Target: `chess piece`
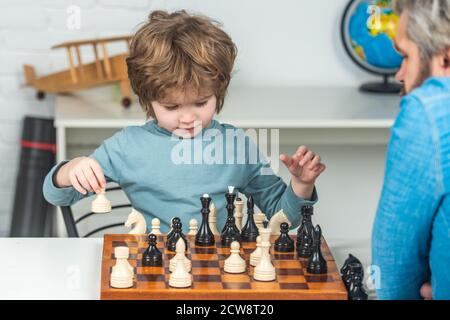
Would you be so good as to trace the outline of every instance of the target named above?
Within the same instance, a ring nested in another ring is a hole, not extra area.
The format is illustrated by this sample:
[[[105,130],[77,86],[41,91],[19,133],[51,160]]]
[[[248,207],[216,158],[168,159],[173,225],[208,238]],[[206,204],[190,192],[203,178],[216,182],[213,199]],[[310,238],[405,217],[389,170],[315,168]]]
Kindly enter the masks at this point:
[[[349,265],[352,263],[356,263],[362,266],[362,264],[359,259],[354,256],[351,254],[350,253],[348,257],[345,261],[341,269],[340,270],[341,278],[345,285],[348,291],[349,289],[351,278]]]
[[[235,215],[234,213],[235,219],[235,223],[237,227],[241,232],[242,228],[243,210],[244,201],[241,198],[237,197],[235,203],[234,201],[235,209]]]
[[[212,202],[211,201],[210,207],[210,211],[208,221],[210,229],[215,236],[219,236],[220,234],[217,228],[217,210],[214,203]]]
[[[114,288],[129,288],[133,286],[134,276],[134,271],[133,267],[129,264],[128,260],[129,256],[129,248],[124,246],[114,248],[114,253],[116,260],[115,266],[113,266],[110,279],[110,286]]]
[[[182,223],[180,222],[175,222],[172,235],[167,241],[167,249],[171,251],[175,251],[176,249],[176,244],[179,239],[183,239],[184,243],[185,241],[185,246],[187,249],[187,241],[185,236],[182,232]]]
[[[262,254],[261,245],[260,247],[261,241],[261,236],[258,236],[256,239],[256,248],[250,255],[250,265],[255,266],[259,263]]]
[[[142,265],[146,267],[162,266],[163,262],[163,260],[162,253],[158,250],[157,245],[157,236],[153,234],[149,234],[148,238],[148,242],[149,244],[148,248],[144,251],[142,259]]]
[[[200,228],[197,233],[195,239],[195,245],[200,246],[211,246],[215,244],[215,239],[209,225],[209,217],[210,211],[209,207],[211,202],[211,199],[208,194],[204,194],[200,199],[202,207],[201,212],[202,216],[202,220]]]
[[[254,220],[257,227],[259,229],[263,227],[263,222],[267,220],[267,218],[265,214],[261,212],[259,213],[255,213],[254,216]]]
[[[180,218],[176,217],[173,217],[171,220],[171,228],[167,234],[167,240],[168,242],[173,235],[174,231],[174,225],[177,223],[181,222]]]
[[[169,279],[169,286],[177,288],[184,288],[192,286],[192,277],[186,269],[183,259],[176,259],[175,262],[175,267],[174,271],[170,274]],[[185,250],[186,250],[184,241],[180,237],[176,244],[176,252],[184,255]]]
[[[193,219],[190,220],[189,225],[189,230],[188,235],[193,236],[195,236],[197,234],[198,228],[198,224],[197,220],[193,218]]]
[[[160,220],[157,218],[153,218],[151,222],[152,226],[151,233],[155,235],[160,235],[162,234],[160,230]]]
[[[327,265],[326,261],[323,257],[321,250],[321,238],[322,234],[321,229],[319,225],[317,225],[314,230],[313,235],[313,245],[311,254],[308,261],[307,272],[313,274],[323,274],[327,273]]]
[[[282,208],[281,210],[274,214],[270,220],[269,223],[269,229],[270,227],[272,231],[272,235],[280,235],[280,227],[283,222],[285,222],[289,225],[291,225],[291,223],[288,218],[286,214],[284,212]]]
[[[145,218],[140,212],[133,208],[131,212],[128,216],[127,220],[125,223],[125,227],[129,228],[133,226],[134,227],[130,230],[128,234],[146,234],[147,228],[147,226]]]
[[[360,263],[350,263],[348,266],[351,279],[349,283],[349,300],[367,300],[368,296],[363,287],[362,280],[363,282],[363,274],[364,274],[362,266]]]
[[[313,207],[308,205],[309,206],[303,206],[301,210],[302,220],[301,226],[298,228],[297,235],[297,252],[299,257],[304,258],[308,258],[311,254],[311,250],[313,243],[313,235],[314,229],[311,218],[313,214]]]
[[[288,234],[289,230],[289,226],[288,223],[284,222],[280,224],[280,233],[281,233],[277,240],[275,241],[274,250],[277,252],[294,252],[295,248],[295,246],[294,241],[290,238]],[[272,230],[274,229],[269,228]],[[273,230],[272,233],[273,235]]]
[[[112,208],[111,206],[111,202],[107,199],[105,189],[103,189],[96,197],[92,202],[91,205],[91,211],[94,213],[107,213],[111,212]]]
[[[249,196],[247,202],[247,219],[246,223],[243,228],[241,234],[241,240],[244,242],[255,242],[255,241],[259,234],[259,232],[254,220],[254,201],[252,196]]]
[[[184,242],[182,240],[182,244],[178,247],[176,247],[176,253],[174,257],[170,260],[169,265],[169,270],[170,272],[174,272],[176,268],[177,259],[178,260],[182,260],[184,264],[184,266],[187,272],[191,272],[192,265],[191,261],[186,257],[185,252],[186,250]],[[180,241],[180,240],[181,239],[177,240]],[[177,250],[180,249],[180,251]]]
[[[234,192],[234,186],[228,186],[229,192],[225,194],[225,199],[226,197],[227,204],[226,208],[228,213],[226,222],[221,235],[221,242],[224,247],[229,247],[234,240],[240,242],[241,240],[240,232],[235,223],[234,212],[235,207],[234,203],[236,196]]]
[[[274,267],[271,261],[270,250],[271,245],[270,241],[271,229],[263,226],[264,227],[259,229],[261,240],[260,246],[262,252],[261,257],[259,262],[254,269],[254,273],[253,276],[255,280],[260,281],[272,281],[276,279],[276,272]]]
[[[235,241],[231,242],[230,256],[225,260],[224,265],[224,271],[228,273],[232,273],[234,274],[238,273],[242,273],[246,271],[246,263],[244,259],[240,256],[240,246],[239,242]]]

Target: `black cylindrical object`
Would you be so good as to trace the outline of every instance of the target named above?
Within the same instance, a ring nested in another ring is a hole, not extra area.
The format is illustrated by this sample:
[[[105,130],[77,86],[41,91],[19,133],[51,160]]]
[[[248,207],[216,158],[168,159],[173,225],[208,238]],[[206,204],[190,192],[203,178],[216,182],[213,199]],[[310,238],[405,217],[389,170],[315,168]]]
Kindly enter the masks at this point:
[[[20,164],[17,177],[14,202],[10,232],[10,237],[43,237],[49,228],[48,224],[51,220],[48,217],[50,206],[43,196],[42,188],[45,177],[55,163],[56,145],[56,132],[54,126],[53,119],[46,119],[30,117],[25,117],[24,121],[21,144]]]

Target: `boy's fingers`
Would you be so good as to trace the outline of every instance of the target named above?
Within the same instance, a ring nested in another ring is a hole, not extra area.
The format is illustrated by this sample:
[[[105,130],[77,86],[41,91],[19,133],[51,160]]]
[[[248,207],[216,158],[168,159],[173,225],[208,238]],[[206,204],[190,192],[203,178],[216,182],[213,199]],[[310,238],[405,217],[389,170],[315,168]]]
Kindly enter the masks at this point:
[[[70,175],[69,178],[69,180],[74,188],[79,192],[83,194],[85,194],[87,193],[85,189],[83,188],[82,187],[78,181],[78,179],[74,176],[76,175]]]
[[[82,170],[91,188],[97,193],[101,190],[99,183],[92,170],[89,166],[88,168],[82,168]]]
[[[308,167],[310,169],[311,169],[318,165],[321,161],[321,157],[317,155],[311,160],[311,162]]]
[[[90,164],[91,168],[93,171],[97,179],[100,184],[101,188],[105,188],[106,186],[106,182],[105,177],[101,168],[99,164],[94,159]]]
[[[283,155],[280,155],[280,160],[288,167],[290,166],[292,162],[292,158],[285,154],[281,154]]]
[[[305,154],[308,150],[306,146],[302,145],[303,146],[300,146],[297,150],[295,154],[300,157],[301,156]]]
[[[79,171],[76,173],[76,177],[83,188],[87,191],[92,191],[91,187],[86,178],[83,172],[81,171]]]
[[[300,166],[303,166],[315,156],[315,154],[311,151],[309,151],[305,154],[307,155],[304,155],[302,159],[299,163]]]

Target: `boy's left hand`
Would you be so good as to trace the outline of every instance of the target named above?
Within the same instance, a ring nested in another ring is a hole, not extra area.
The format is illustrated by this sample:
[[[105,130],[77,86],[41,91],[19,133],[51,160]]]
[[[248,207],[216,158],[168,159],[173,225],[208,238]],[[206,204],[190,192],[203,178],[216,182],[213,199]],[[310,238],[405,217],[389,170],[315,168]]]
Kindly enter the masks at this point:
[[[321,157],[310,150],[305,146],[299,147],[294,155],[290,156],[283,154],[280,155],[280,159],[286,166],[293,177],[292,178],[303,184],[308,185],[314,184],[317,177],[324,171],[326,167],[321,161]]]

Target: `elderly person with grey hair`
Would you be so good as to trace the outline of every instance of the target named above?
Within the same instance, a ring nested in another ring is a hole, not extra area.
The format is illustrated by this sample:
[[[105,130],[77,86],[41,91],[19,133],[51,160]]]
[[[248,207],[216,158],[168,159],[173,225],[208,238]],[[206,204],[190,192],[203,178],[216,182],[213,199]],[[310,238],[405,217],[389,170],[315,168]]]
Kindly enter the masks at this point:
[[[396,0],[393,8],[400,16],[398,32],[395,41],[397,49],[405,58],[396,76],[397,80],[404,84],[404,96],[401,102],[400,111],[391,132],[391,137],[388,148],[384,185],[375,220],[372,237],[372,264],[378,268],[377,295],[379,299],[450,299],[450,90],[450,0]]]

